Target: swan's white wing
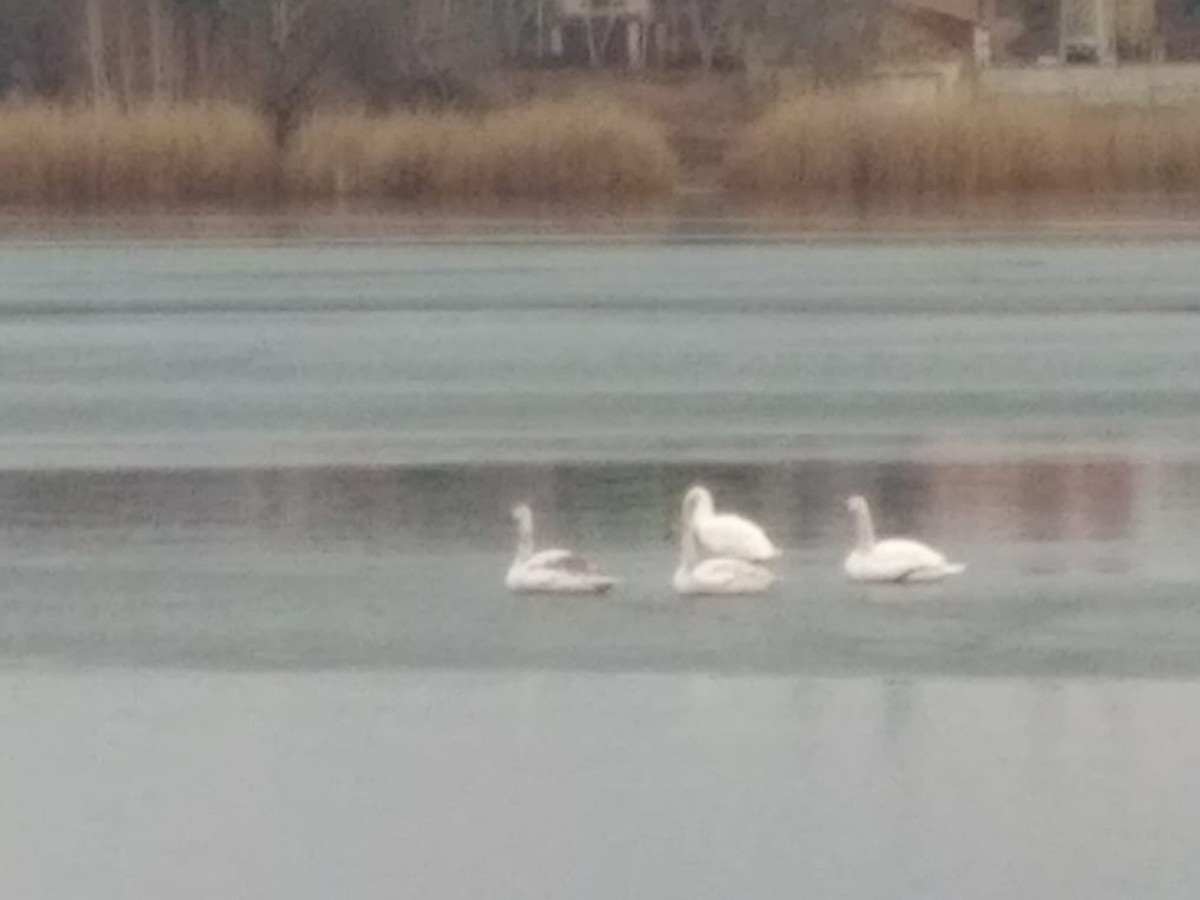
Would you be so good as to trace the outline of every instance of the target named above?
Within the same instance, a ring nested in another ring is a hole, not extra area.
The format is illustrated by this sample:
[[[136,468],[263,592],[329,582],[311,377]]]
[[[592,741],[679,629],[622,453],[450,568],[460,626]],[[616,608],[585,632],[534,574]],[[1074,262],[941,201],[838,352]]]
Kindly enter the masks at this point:
[[[696,534],[705,550],[717,557],[730,557],[743,560],[762,561],[778,558],[781,554],[759,525],[739,515],[723,513],[697,519],[695,523]]]
[[[598,569],[591,561],[571,551],[563,549],[548,549],[536,553],[524,563],[527,568],[553,570],[576,573],[595,573]]]
[[[751,593],[765,590],[775,582],[775,575],[762,567],[741,559],[731,558],[711,558],[698,563],[691,571],[691,580],[695,588],[702,592],[721,593]]]
[[[595,564],[573,552],[561,549],[552,549],[539,552],[523,562],[515,562],[507,576],[506,583],[510,589],[520,591],[536,591],[570,593],[592,593],[606,591],[617,583],[616,579],[603,574]]]
[[[898,582],[932,580],[961,572],[964,566],[948,563],[944,554],[920,542],[901,538],[880,540],[868,554],[852,554],[856,559],[853,564],[848,561],[847,570],[853,577],[872,580]]]

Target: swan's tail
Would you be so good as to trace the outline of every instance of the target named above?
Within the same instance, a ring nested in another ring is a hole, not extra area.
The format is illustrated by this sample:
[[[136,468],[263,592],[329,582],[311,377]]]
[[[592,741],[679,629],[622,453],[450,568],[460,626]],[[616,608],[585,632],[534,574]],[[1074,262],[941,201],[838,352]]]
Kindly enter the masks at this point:
[[[967,565],[960,563],[945,562],[938,565],[923,567],[908,571],[897,578],[891,579],[897,583],[905,584],[941,581],[947,577],[963,573]]]

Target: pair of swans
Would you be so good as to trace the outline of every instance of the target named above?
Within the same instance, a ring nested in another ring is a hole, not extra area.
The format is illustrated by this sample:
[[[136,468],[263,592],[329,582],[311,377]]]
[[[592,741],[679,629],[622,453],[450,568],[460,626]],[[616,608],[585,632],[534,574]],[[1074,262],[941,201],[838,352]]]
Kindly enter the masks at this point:
[[[777,582],[775,574],[764,565],[779,559],[782,554],[759,525],[739,515],[716,511],[711,491],[696,485],[684,496],[681,519],[681,556],[671,584],[679,594],[752,594],[765,592]],[[855,524],[856,543],[844,562],[844,572],[852,581],[900,583],[931,582],[964,572],[965,565],[949,562],[943,554],[920,542],[903,538],[876,539],[869,507],[862,496],[853,496],[846,502]],[[506,587],[517,592],[602,593],[612,588],[618,580],[603,573],[597,565],[574,552],[557,548],[534,552],[532,510],[523,503],[512,511],[518,527],[518,551],[506,577]]]
[[[679,594],[745,594],[762,593],[775,585],[776,577],[764,564],[779,559],[782,554],[759,525],[737,514],[716,512],[712,493],[702,486],[694,486],[684,496],[681,519],[681,553],[679,563],[672,580],[673,587]]]

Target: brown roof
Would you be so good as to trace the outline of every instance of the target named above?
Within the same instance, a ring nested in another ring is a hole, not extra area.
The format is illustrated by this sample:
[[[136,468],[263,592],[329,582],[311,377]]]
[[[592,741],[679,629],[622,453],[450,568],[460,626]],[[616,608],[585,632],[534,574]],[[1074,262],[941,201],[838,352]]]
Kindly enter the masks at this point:
[[[894,0],[896,5],[915,10],[930,12],[972,22],[981,21],[981,0]]]

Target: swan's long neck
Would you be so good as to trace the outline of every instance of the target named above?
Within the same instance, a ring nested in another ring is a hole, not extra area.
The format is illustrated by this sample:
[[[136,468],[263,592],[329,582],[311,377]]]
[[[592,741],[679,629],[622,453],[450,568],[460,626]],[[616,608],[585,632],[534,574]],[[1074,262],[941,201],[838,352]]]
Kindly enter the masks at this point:
[[[869,508],[864,505],[853,509],[856,534],[856,549],[861,552],[870,552],[875,544],[875,533]]]
[[[684,570],[690,570],[696,563],[699,553],[691,522],[685,520],[682,524],[681,549],[679,567]]]
[[[533,536],[533,527],[531,517],[521,517],[518,522],[518,533],[517,556],[518,560],[528,560],[533,554],[534,543]]]

